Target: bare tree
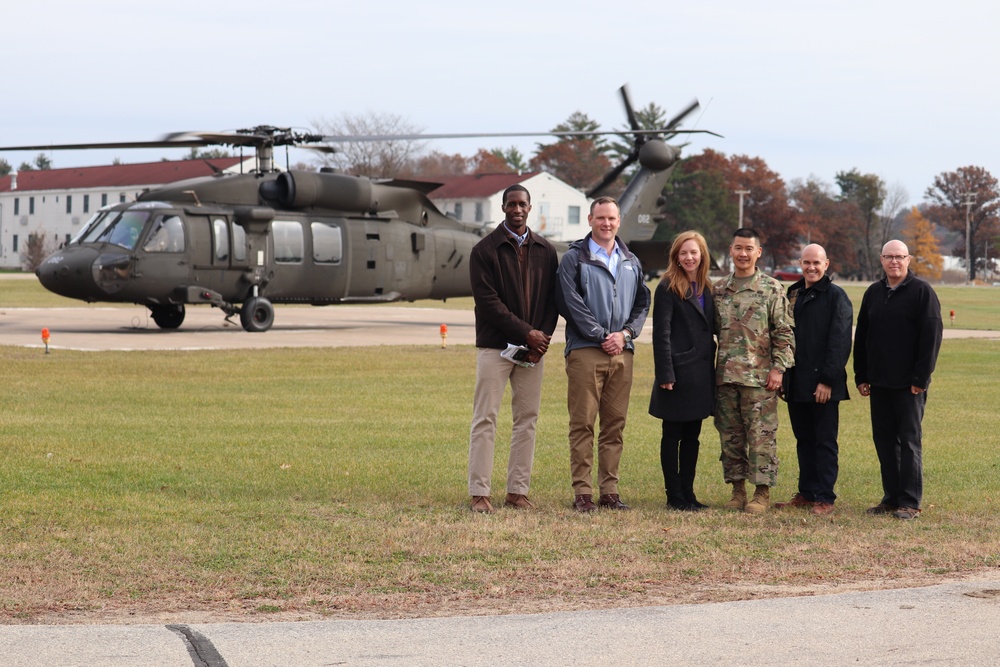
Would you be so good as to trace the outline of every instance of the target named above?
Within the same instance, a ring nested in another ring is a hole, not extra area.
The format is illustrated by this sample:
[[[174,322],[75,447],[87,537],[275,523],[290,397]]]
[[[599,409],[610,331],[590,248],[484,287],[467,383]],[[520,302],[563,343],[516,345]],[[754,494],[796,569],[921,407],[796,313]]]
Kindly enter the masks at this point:
[[[879,240],[878,247],[879,251],[888,241],[898,238],[900,230],[899,222],[900,214],[909,202],[909,196],[904,186],[898,182],[886,188],[885,195],[878,214],[879,224]]]
[[[414,140],[390,140],[386,141],[347,141],[328,144],[333,153],[323,154],[319,160],[321,166],[330,167],[351,175],[385,178],[396,177],[416,157],[424,150],[425,143]],[[421,132],[423,128],[415,126],[401,116],[389,113],[368,112],[362,115],[342,114],[333,121],[322,119],[312,121],[313,129],[321,134],[354,137],[415,134]]]
[[[28,271],[33,272],[38,268],[50,252],[47,234],[43,231],[39,231],[29,234],[25,246],[21,252],[21,259],[23,267]]]

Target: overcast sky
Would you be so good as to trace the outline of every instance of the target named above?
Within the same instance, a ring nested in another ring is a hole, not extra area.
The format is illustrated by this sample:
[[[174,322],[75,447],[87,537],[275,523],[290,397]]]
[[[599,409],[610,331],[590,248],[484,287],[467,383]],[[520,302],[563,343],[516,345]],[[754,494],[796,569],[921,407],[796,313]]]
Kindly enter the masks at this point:
[[[836,172],[856,168],[903,187],[916,205],[937,174],[974,164],[1000,176],[997,8],[986,0],[716,1],[606,3],[583,0],[476,2],[452,0],[411,1],[269,0],[216,1],[34,0],[3,7],[4,68],[0,83],[0,145],[147,140],[178,130],[226,130],[262,124],[310,128],[317,119],[370,112],[398,114],[426,132],[547,131],[578,109],[612,130],[626,122],[616,89],[628,81],[637,108],[653,100],[672,114],[697,97],[703,106],[685,127],[710,129],[725,136],[693,135],[688,155],[705,149],[761,157],[788,182],[813,176],[833,186]],[[181,158],[188,150],[146,150],[52,154],[55,167]],[[477,142],[437,141],[429,147],[449,153],[516,144],[529,155],[535,140],[493,140]],[[3,153],[15,167],[35,153]]]

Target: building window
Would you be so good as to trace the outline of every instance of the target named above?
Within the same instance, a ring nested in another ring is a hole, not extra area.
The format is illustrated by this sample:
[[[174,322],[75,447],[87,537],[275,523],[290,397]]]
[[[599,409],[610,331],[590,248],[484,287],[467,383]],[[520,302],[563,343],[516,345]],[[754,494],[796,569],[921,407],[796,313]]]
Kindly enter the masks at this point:
[[[29,215],[33,215],[35,212],[35,198],[33,197],[29,197]]]
[[[14,198],[14,214],[15,216],[19,215],[19,198]]]
[[[461,202],[455,204],[454,211],[455,219],[462,220],[463,211],[463,207]]]
[[[12,251],[15,253],[19,252],[18,251],[19,238],[17,234],[13,234],[12,245]]]
[[[71,215],[72,211],[72,195],[67,195],[66,198],[66,213]]]
[[[483,206],[482,202],[476,202],[475,207],[475,222],[483,222]]]
[[[580,218],[581,208],[578,206],[568,206],[568,224],[573,225],[580,225]]]
[[[120,193],[119,197],[119,201],[120,203],[124,203],[126,201],[126,197],[124,193]]]
[[[101,196],[101,207],[106,206],[108,201],[108,197],[107,193],[103,193]]]
[[[84,194],[83,197],[83,213],[88,213],[89,211],[89,194]]]

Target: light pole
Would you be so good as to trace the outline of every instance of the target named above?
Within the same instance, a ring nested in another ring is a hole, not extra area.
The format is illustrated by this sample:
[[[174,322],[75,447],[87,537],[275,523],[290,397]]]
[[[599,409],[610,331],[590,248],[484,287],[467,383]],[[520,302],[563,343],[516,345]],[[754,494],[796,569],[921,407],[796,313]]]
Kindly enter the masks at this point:
[[[972,284],[973,268],[971,261],[971,247],[970,218],[971,208],[975,202],[975,197],[974,193],[965,193],[966,219],[966,251],[967,273],[967,284]]]
[[[744,196],[749,194],[751,192],[748,190],[736,190],[735,192],[739,197],[739,228],[743,228],[743,220],[744,200]]]

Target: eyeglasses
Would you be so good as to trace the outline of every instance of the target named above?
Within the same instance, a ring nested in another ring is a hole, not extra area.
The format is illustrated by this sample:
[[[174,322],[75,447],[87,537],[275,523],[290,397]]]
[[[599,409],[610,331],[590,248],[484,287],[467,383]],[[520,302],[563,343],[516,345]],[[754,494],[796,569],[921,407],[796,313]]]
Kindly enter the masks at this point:
[[[893,262],[891,261],[902,262],[910,256],[908,255],[881,255],[881,258],[887,262]]]

